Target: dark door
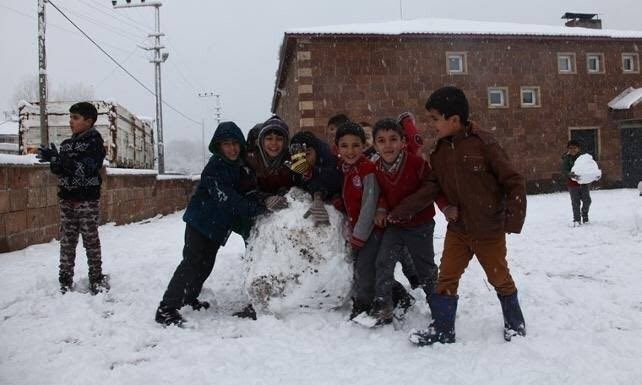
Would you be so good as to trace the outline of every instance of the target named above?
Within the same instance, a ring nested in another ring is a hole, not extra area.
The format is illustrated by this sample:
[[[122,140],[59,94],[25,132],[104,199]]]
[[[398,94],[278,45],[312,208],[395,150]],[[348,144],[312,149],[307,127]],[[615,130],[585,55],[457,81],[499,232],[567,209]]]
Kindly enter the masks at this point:
[[[582,152],[588,153],[592,156],[594,160],[598,161],[598,144],[597,129],[573,129],[570,131],[571,139],[576,140],[580,142],[582,147]]]
[[[638,183],[642,180],[642,122],[624,122],[619,125],[621,134],[621,141],[623,181],[624,187],[637,187]]]

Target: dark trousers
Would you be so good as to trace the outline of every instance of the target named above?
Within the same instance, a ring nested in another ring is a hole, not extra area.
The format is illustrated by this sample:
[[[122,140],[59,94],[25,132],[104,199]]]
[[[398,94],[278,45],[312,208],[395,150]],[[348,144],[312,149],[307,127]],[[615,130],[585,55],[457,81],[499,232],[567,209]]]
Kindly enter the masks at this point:
[[[204,283],[211,273],[213,269],[216,257],[220,244],[211,240],[199,232],[186,224],[185,235],[185,244],[183,250],[183,258],[172,276],[162,300],[162,304],[167,307],[178,309],[184,305],[196,300],[202,289]]]
[[[90,283],[97,283],[102,279],[101,246],[98,233],[99,219],[99,200],[83,201],[59,200],[60,214],[60,253],[59,280],[61,285],[70,286],[73,282],[77,243],[80,235],[82,235],[83,245],[86,251],[89,270],[89,277]]]
[[[584,184],[579,186],[569,186],[568,189],[570,194],[572,206],[573,214],[573,221],[579,222],[581,217],[585,222],[588,221],[588,216],[589,210],[591,203],[589,184]]]
[[[412,228],[405,228],[394,225],[388,225],[385,230],[377,256],[375,265],[376,271],[375,296],[383,298],[388,303],[392,303],[392,287],[394,283],[394,269],[396,264],[400,259],[400,253],[406,248],[413,262],[420,284],[424,285],[424,290],[431,292],[437,278],[438,269],[434,261],[433,237],[435,222],[431,220],[423,224]]]
[[[474,254],[476,255],[490,283],[499,295],[504,296],[510,295],[518,291],[510,274],[506,258],[507,253],[505,235],[503,234],[491,239],[475,239],[467,235],[447,230],[441,262],[439,269],[439,275],[436,294],[451,296],[457,295],[459,281]]]
[[[375,263],[383,232],[375,229],[371,233],[363,247],[356,254],[354,262],[354,298],[361,304],[368,305],[373,301],[375,292]]]

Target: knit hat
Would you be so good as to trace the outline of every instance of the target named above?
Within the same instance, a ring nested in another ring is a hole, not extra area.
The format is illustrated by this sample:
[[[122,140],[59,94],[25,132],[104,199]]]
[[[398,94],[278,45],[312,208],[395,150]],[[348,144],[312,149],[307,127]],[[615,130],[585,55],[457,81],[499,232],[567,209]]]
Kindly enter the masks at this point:
[[[301,131],[294,135],[291,140],[291,144],[305,144],[307,147],[316,149],[318,145],[318,140],[312,132],[308,131]]]
[[[278,116],[274,115],[263,123],[259,135],[260,139],[270,131],[275,131],[286,138],[289,138],[289,128],[287,124]]]
[[[279,169],[286,159],[288,151],[289,132],[289,128],[285,122],[277,116],[275,115],[262,124],[258,137],[258,148],[265,166],[269,171],[274,172]],[[280,154],[272,158],[264,151],[263,144],[263,140],[265,136],[273,132],[284,137],[284,145]]]

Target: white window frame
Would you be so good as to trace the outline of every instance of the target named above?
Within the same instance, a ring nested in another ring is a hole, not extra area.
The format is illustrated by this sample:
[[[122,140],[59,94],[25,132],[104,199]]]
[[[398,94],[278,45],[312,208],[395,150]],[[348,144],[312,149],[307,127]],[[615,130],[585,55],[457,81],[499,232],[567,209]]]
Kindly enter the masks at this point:
[[[467,52],[446,52],[446,69],[448,74],[455,75],[466,74],[468,73],[467,66]],[[455,57],[460,59],[461,66],[461,70],[450,70],[450,61],[451,57]]]
[[[561,74],[575,74],[576,72],[576,57],[575,53],[571,52],[561,52],[557,53],[557,63],[558,73]],[[569,64],[571,68],[569,70],[565,70],[561,69],[560,64],[560,59],[563,57],[568,57],[569,61]]]
[[[630,74],[635,74],[640,73],[639,58],[639,57],[638,53],[622,53],[622,69],[623,73]],[[625,67],[625,63],[626,59],[630,59],[632,60],[633,68],[628,70]]]
[[[520,89],[520,101],[521,107],[526,108],[534,108],[541,107],[541,92],[540,87],[536,86],[521,86]],[[524,95],[526,92],[530,92],[533,94],[533,98],[534,102],[532,103],[524,103]]]
[[[488,87],[487,92],[488,104],[488,108],[508,108],[509,106],[508,100],[509,96],[508,91],[508,87]],[[491,103],[491,93],[495,92],[501,92],[501,98],[502,104],[495,104]]]
[[[604,55],[601,53],[587,53],[586,55],[586,59],[587,73],[592,74],[601,74],[605,73],[605,68]],[[594,70],[590,68],[590,64],[591,60],[597,58],[597,62],[598,68]]]

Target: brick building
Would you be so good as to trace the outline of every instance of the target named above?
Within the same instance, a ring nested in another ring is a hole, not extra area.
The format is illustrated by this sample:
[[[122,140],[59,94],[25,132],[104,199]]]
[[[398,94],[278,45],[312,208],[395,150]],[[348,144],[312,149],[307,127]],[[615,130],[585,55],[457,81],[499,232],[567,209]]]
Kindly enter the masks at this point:
[[[561,155],[569,138],[578,138],[584,142],[603,170],[602,186],[635,186],[642,177],[642,104],[635,106],[642,98],[642,81],[639,50],[642,46],[642,31],[628,31],[435,19],[419,20],[300,29],[285,32],[271,110],[284,118],[294,130],[311,130],[321,135],[329,117],[337,113],[345,113],[356,121],[393,117],[404,111],[413,111],[427,143],[433,143],[432,133],[427,132],[427,113],[423,106],[431,91],[445,85],[455,85],[465,90],[471,105],[471,118],[494,132],[521,172],[526,175],[530,192],[563,189],[564,183],[559,172]]]

